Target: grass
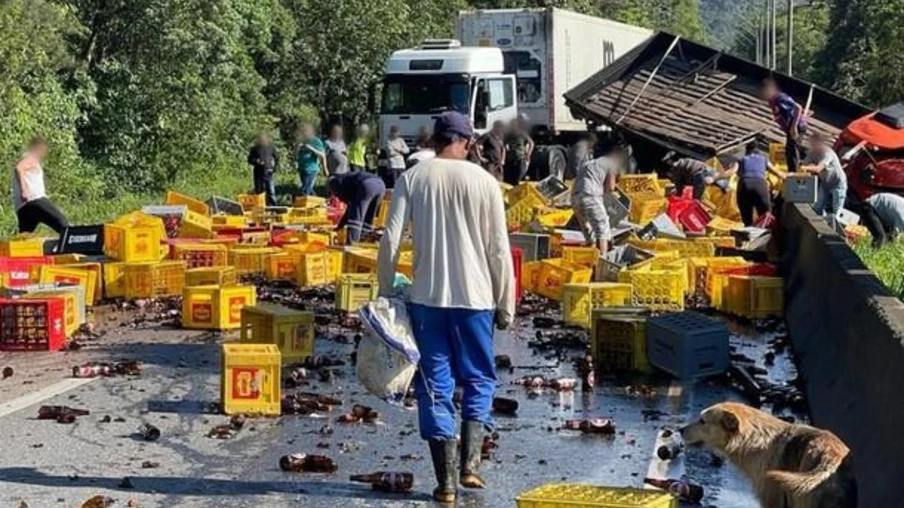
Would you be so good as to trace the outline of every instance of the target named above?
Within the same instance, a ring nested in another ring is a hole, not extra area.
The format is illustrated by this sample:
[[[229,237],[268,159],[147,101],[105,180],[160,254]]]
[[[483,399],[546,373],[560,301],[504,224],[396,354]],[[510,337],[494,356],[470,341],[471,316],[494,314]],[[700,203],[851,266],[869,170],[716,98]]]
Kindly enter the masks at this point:
[[[854,250],[871,270],[900,298],[904,299],[904,242],[900,241],[888,244],[879,249],[873,248],[869,239],[853,244]]]
[[[122,192],[113,197],[80,202],[53,199],[54,193],[51,187],[50,196],[62,210],[72,224],[77,225],[99,224],[109,221],[122,214],[139,209],[144,205],[164,204],[165,192],[132,193]],[[252,190],[251,173],[250,169],[245,172],[218,173],[180,180],[171,185],[169,189],[195,197],[203,201],[212,196],[234,199],[239,194]],[[280,203],[288,205],[291,201],[291,195],[299,193],[299,183],[297,174],[293,171],[281,171],[277,176],[277,187]],[[8,237],[16,232],[16,218],[9,198],[4,199],[0,195],[0,238]],[[42,225],[38,233],[54,237],[54,232]]]

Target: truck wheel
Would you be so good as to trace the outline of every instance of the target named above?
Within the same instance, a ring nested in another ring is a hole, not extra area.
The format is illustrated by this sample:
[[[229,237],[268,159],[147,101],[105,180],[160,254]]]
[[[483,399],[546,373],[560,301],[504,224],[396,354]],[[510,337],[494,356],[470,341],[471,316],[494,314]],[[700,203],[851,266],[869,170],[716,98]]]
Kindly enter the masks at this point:
[[[530,164],[529,173],[535,181],[539,181],[551,175],[555,175],[558,179],[563,180],[567,162],[566,152],[563,146],[554,145],[552,146],[541,146],[537,147],[534,153]]]

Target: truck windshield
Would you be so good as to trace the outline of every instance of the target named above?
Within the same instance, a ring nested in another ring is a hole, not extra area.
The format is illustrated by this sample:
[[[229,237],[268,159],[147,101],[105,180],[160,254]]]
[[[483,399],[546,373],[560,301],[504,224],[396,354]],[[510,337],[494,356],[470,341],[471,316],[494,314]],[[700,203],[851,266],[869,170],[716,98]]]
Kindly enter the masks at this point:
[[[384,82],[381,114],[435,114],[451,110],[455,110],[468,115],[470,97],[470,87],[466,77],[458,75],[453,76],[435,75],[388,75]]]

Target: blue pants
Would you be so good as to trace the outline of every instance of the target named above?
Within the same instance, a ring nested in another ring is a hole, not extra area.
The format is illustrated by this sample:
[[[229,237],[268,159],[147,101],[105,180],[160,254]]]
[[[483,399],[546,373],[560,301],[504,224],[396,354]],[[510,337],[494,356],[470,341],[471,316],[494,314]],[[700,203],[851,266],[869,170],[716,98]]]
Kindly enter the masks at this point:
[[[314,185],[317,177],[317,173],[300,173],[301,185],[301,192],[303,196],[314,196]]]
[[[828,188],[821,185],[819,188],[817,201],[814,206],[816,213],[820,215],[827,214],[836,217],[844,206],[847,192],[847,183],[842,183],[832,188]]]
[[[386,192],[385,184],[378,178],[367,178],[357,191],[354,199],[347,203],[346,217],[347,237],[347,244],[359,242],[362,232],[370,232],[373,228],[374,218]]]
[[[276,195],[273,171],[267,171],[256,167],[253,172],[254,182],[254,194],[266,193],[266,202],[267,206],[276,206]]]
[[[410,304],[409,309],[414,335],[421,354],[420,371],[415,378],[415,390],[418,403],[420,433],[423,440],[444,440],[455,439],[457,432],[455,409],[452,398],[457,383],[463,388],[462,409],[462,420],[481,422],[487,427],[491,426],[491,412],[496,380],[493,345],[493,311],[431,307],[417,304]]]

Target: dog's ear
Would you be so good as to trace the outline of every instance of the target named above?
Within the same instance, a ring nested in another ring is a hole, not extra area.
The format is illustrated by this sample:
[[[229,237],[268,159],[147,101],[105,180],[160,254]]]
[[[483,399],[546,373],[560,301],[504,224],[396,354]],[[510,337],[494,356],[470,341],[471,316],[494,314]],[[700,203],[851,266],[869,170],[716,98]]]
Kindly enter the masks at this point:
[[[740,421],[738,417],[733,413],[727,410],[722,412],[720,419],[720,423],[725,430],[730,432],[734,432],[738,431],[740,425]]]

